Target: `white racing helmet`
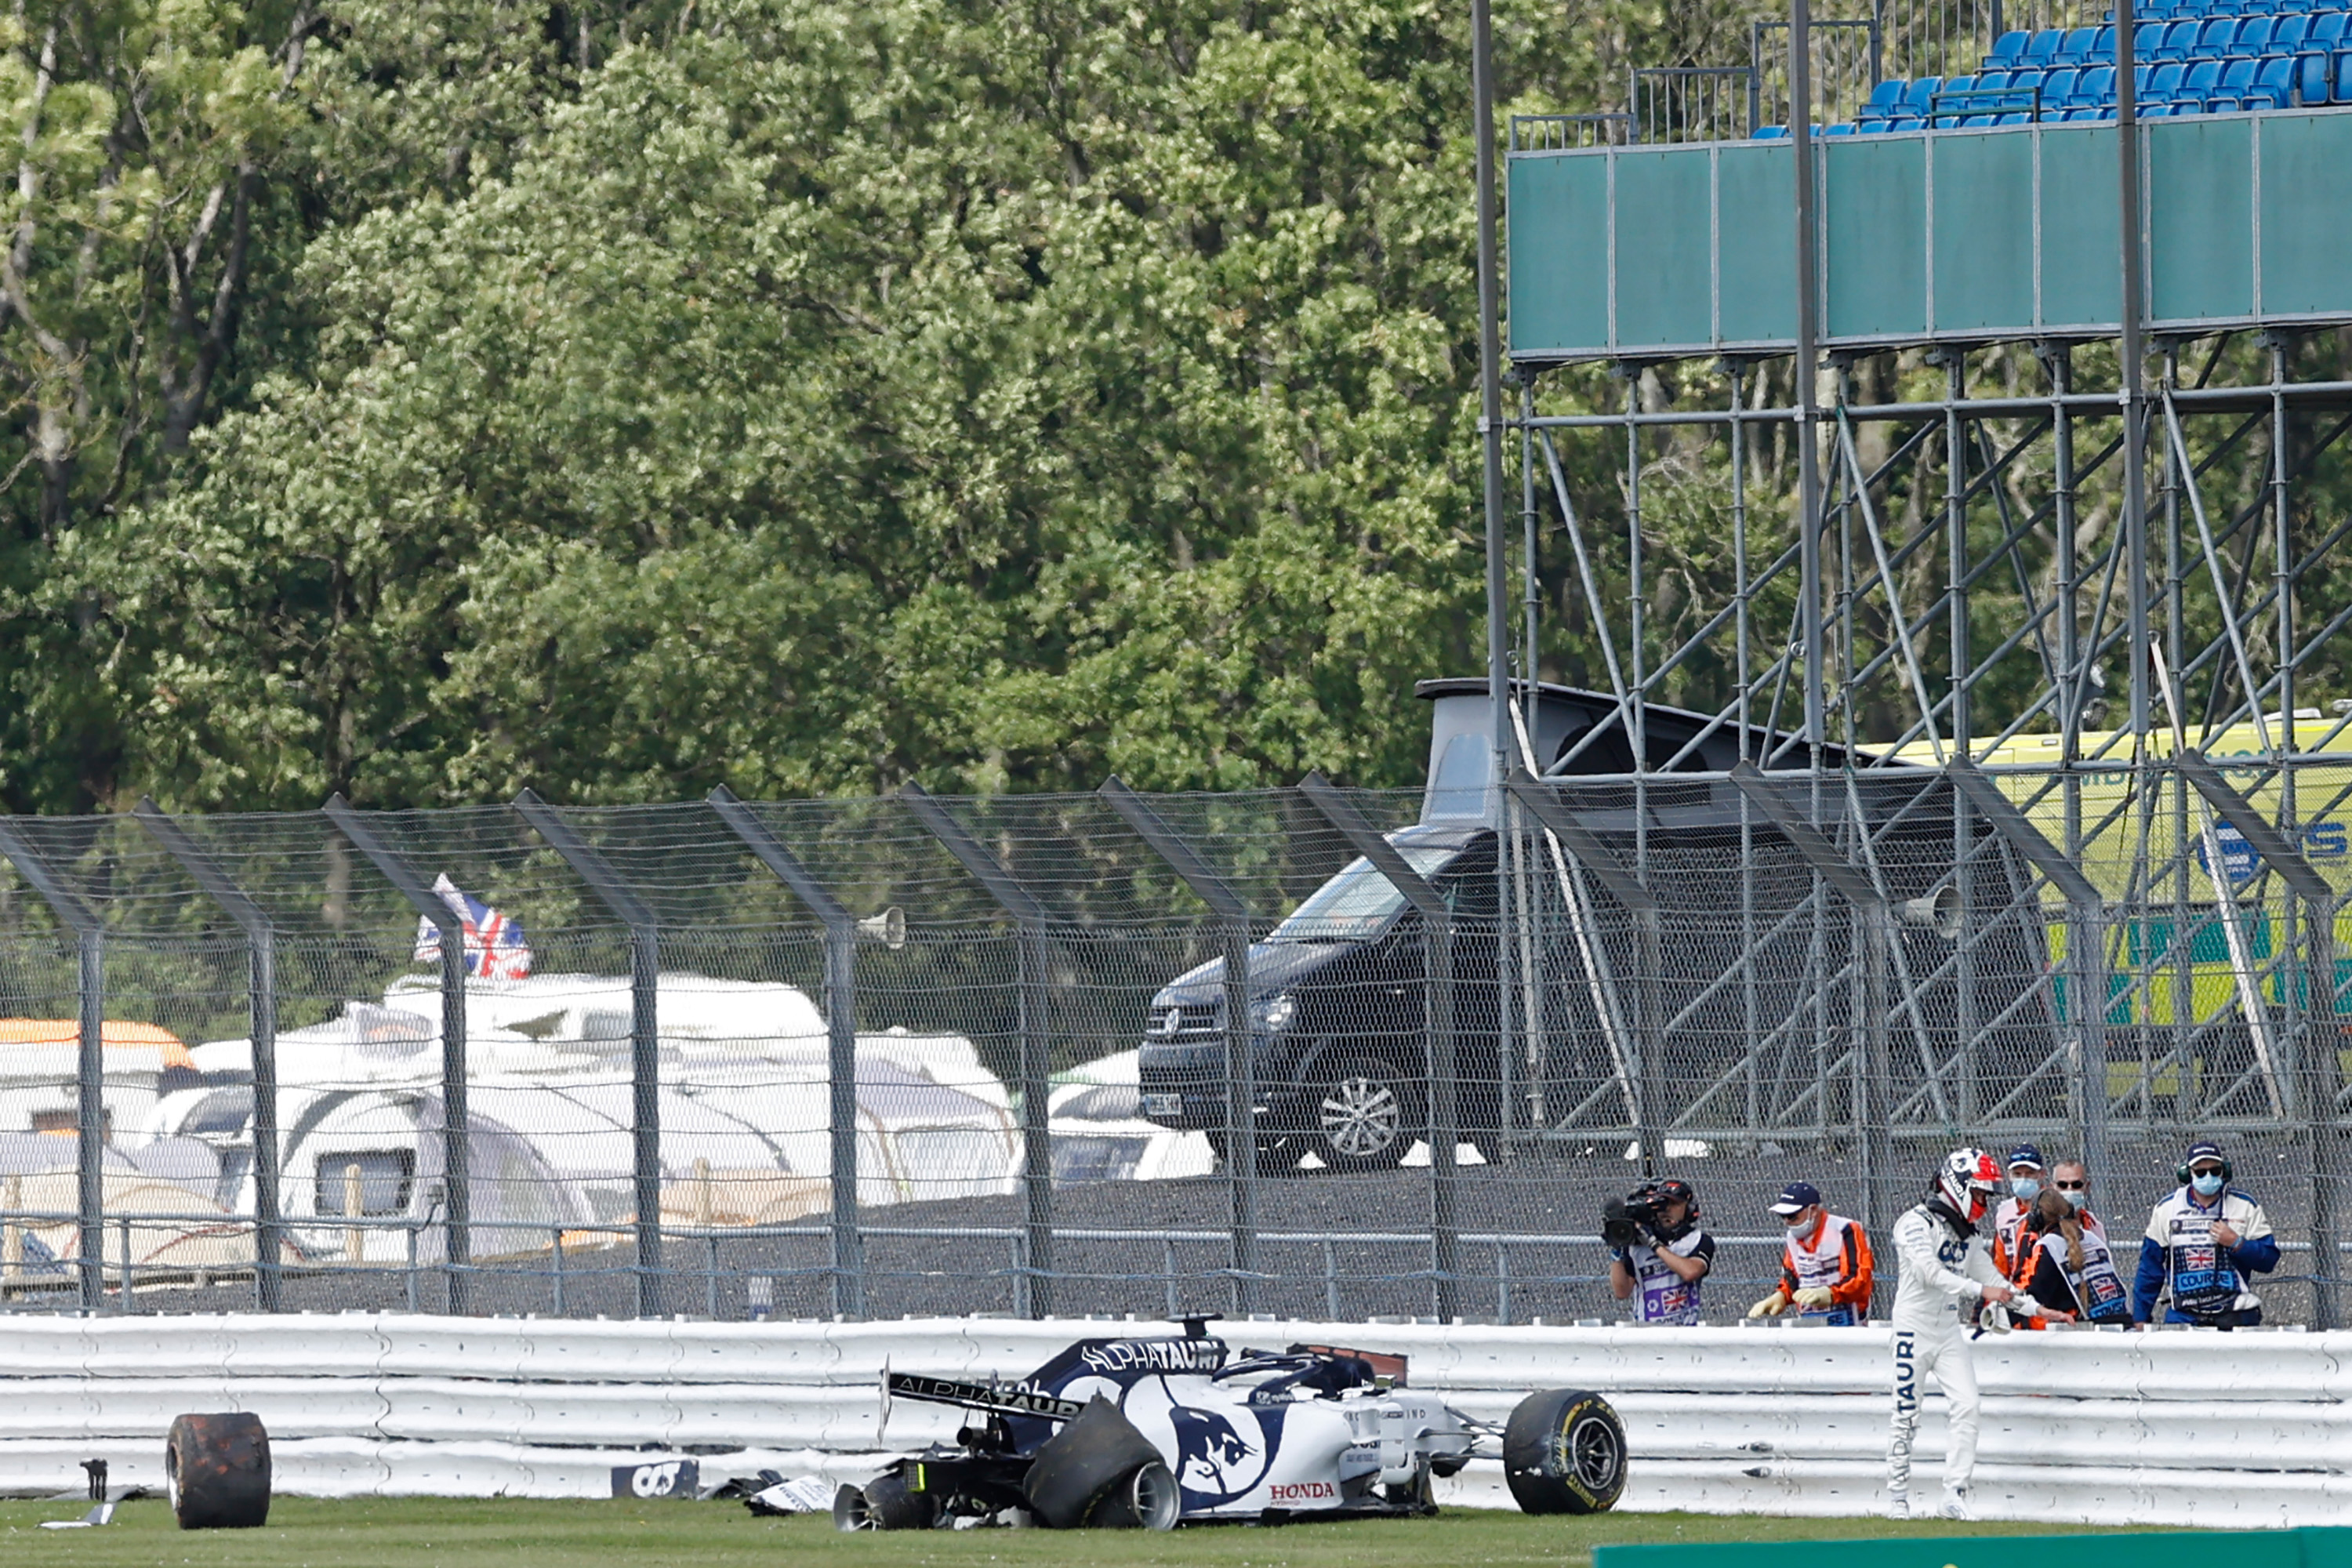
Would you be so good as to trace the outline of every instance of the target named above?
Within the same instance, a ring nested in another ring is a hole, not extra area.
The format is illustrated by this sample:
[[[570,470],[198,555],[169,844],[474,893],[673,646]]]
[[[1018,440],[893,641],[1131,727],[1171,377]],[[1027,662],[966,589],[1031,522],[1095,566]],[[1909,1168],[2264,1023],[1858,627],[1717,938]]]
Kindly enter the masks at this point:
[[[1934,1190],[1951,1208],[1971,1223],[1980,1219],[2001,1183],[2001,1168],[1990,1153],[1970,1146],[1955,1150],[1944,1158],[1935,1176]]]

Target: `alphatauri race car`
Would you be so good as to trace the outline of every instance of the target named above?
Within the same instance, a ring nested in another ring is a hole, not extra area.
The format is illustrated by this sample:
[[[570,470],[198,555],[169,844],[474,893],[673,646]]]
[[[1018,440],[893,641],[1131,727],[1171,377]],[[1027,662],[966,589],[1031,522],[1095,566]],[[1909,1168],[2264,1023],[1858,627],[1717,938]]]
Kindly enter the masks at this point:
[[[865,1487],[841,1486],[832,1510],[840,1530],[894,1530],[988,1523],[1168,1530],[1181,1522],[1276,1522],[1307,1517],[1424,1515],[1433,1512],[1433,1479],[1455,1474],[1473,1458],[1501,1458],[1511,1494],[1527,1513],[1591,1513],[1612,1507],[1625,1483],[1626,1452],[1622,1425],[1606,1402],[1592,1393],[1547,1390],[1524,1399],[1500,1431],[1408,1386],[1405,1358],[1332,1346],[1234,1350],[1192,1318],[1182,1336],[1079,1340],[1015,1384],[983,1383],[884,1372],[885,1417],[893,1398],[950,1405],[976,1413],[956,1442],[898,1459]]]

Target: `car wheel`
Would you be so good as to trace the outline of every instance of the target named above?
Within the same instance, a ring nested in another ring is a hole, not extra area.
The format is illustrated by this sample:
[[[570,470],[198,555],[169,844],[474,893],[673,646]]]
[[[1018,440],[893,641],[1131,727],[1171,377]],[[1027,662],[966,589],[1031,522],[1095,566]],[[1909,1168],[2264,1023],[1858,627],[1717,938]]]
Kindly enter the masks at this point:
[[[936,1500],[909,1487],[904,1476],[895,1471],[879,1476],[862,1489],[844,1485],[836,1494],[833,1510],[835,1528],[845,1531],[929,1529],[938,1520]]]
[[[1523,1511],[1529,1514],[1587,1514],[1606,1511],[1620,1499],[1626,1479],[1627,1452],[1623,1426],[1612,1406],[1597,1393],[1555,1389],[1532,1394],[1517,1405],[1507,1426],[1504,1442],[1504,1467],[1507,1487]]]
[[[1022,1482],[1022,1492],[1040,1523],[1050,1529],[1145,1526],[1166,1529],[1175,1521],[1166,1504],[1181,1500],[1159,1451],[1109,1400],[1099,1394],[1038,1449]]]
[[[1349,1056],[1336,1058],[1317,1077],[1318,1086],[1312,1103],[1311,1151],[1332,1171],[1345,1173],[1382,1171],[1397,1167],[1419,1133],[1417,1087],[1390,1063],[1375,1057]]]

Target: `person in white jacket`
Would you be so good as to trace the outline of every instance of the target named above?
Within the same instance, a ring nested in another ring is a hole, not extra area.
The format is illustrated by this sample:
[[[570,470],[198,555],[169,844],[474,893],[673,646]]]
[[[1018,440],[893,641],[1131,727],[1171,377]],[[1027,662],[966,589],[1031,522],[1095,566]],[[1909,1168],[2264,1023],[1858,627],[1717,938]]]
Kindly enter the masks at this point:
[[[1900,1279],[1892,1317],[1894,1403],[1888,1456],[1890,1514],[1908,1519],[1911,1453],[1920,1415],[1920,1378],[1932,1370],[1946,1398],[1948,1431],[1942,1517],[1969,1519],[1969,1494],[1978,1439],[1979,1402],[1969,1347],[1975,1307],[1981,1301],[2006,1303],[2013,1293],[1991,1260],[1986,1240],[1974,1229],[2000,1186],[2001,1169],[1990,1153],[1967,1147],[1948,1153],[1937,1173],[1927,1199],[1901,1216],[1892,1230]]]

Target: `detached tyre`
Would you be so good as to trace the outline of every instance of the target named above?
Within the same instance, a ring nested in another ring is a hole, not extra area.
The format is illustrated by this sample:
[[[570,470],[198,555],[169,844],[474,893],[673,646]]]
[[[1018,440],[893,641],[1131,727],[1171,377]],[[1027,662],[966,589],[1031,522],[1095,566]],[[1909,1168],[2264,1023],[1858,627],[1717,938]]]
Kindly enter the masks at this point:
[[[1039,1521],[1049,1528],[1173,1528],[1181,1500],[1160,1452],[1113,1404],[1099,1394],[1039,1449],[1022,1482],[1024,1494]]]
[[[168,1434],[165,1464],[168,1497],[179,1525],[183,1530],[256,1528],[266,1524],[270,1503],[271,1463],[268,1436],[259,1417],[247,1413],[184,1415],[174,1419]]]
[[[1601,1395],[1586,1391],[1553,1390],[1532,1394],[1519,1404],[1508,1420],[1504,1438],[1504,1464],[1507,1484],[1521,1510],[1528,1514],[1591,1514],[1611,1510],[1621,1496],[1626,1478],[1627,1450],[1622,1421]]]

